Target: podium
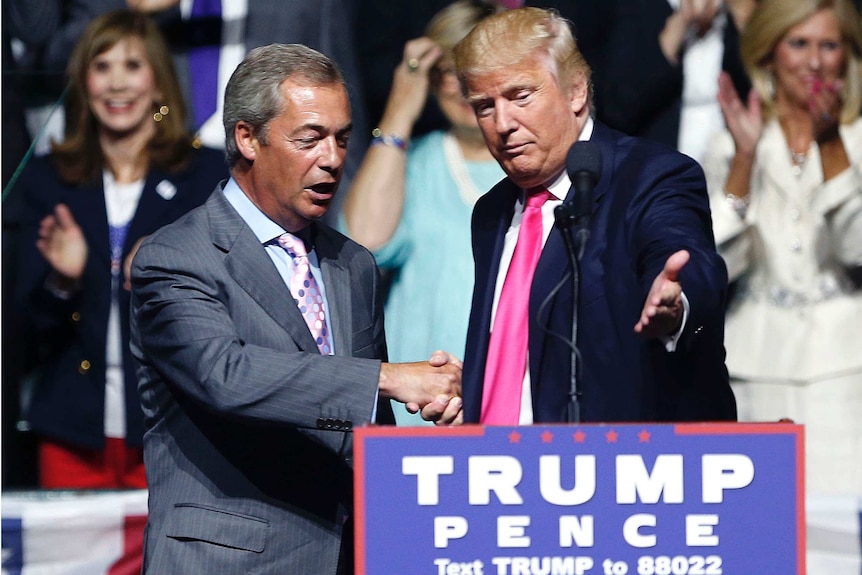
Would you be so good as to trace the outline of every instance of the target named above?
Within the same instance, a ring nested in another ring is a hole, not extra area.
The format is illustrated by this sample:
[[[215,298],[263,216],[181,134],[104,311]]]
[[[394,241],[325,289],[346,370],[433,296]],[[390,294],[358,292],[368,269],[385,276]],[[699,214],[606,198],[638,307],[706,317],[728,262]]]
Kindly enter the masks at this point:
[[[356,573],[366,575],[436,574],[443,575],[580,575],[584,574],[695,575],[758,573],[805,574],[805,514],[802,425],[718,423],[663,425],[538,425],[526,427],[465,426],[449,428],[363,428],[355,431]]]

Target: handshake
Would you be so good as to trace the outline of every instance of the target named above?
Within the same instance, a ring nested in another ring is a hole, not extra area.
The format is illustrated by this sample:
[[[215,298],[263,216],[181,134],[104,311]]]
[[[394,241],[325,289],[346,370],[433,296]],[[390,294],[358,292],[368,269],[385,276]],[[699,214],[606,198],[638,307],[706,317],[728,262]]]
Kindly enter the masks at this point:
[[[378,385],[381,396],[405,403],[408,410],[412,413],[421,412],[421,417],[438,425],[455,425],[463,423],[463,417],[461,391],[462,363],[459,359],[444,351],[435,351],[427,362],[399,363],[382,363]]]

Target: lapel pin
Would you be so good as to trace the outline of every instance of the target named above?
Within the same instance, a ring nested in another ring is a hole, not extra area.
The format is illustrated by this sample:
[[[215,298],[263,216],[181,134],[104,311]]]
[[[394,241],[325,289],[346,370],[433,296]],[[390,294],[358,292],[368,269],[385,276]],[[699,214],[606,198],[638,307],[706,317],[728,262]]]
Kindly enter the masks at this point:
[[[167,180],[163,180],[157,184],[155,190],[163,199],[167,200],[171,200],[176,194],[177,190],[175,185],[171,182]]]

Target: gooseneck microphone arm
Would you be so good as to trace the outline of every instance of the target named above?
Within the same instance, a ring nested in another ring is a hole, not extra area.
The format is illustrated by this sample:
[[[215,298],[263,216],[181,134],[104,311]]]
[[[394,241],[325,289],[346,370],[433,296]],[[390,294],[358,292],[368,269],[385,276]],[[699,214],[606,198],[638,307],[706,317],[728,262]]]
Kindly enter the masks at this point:
[[[572,235],[569,231],[572,224],[572,219],[569,214],[568,206],[564,203],[555,208],[555,225],[561,232],[572,271],[572,311],[571,326],[570,387],[566,421],[570,423],[581,423],[581,392],[578,386],[578,371],[580,364],[577,345],[579,288],[580,284],[580,262],[579,251],[581,255],[583,251],[575,248]]]
[[[559,206],[555,207],[555,226],[560,230],[572,270],[572,298],[570,380],[569,401],[567,405],[567,422],[572,423],[581,423],[582,392],[579,383],[583,370],[577,346],[579,297],[581,270],[581,263],[590,234],[590,223],[593,204],[594,188],[601,173],[601,154],[597,145],[587,141],[578,142],[572,145],[567,155],[566,167],[572,186],[573,193]],[[576,242],[571,231],[572,226],[577,226]]]

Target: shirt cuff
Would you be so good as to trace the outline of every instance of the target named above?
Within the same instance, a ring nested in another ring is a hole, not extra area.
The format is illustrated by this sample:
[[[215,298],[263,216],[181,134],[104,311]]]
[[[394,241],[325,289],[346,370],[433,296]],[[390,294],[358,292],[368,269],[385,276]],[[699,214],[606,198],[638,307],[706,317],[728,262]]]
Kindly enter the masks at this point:
[[[379,387],[375,393],[375,396],[370,421],[372,424],[377,423],[376,419],[377,417],[377,409],[379,398]]]
[[[684,330],[690,310],[690,304],[684,292],[682,292],[681,297],[684,309],[681,324],[677,332],[669,336],[664,336],[660,338],[668,352],[672,352],[676,351],[678,342]]]

